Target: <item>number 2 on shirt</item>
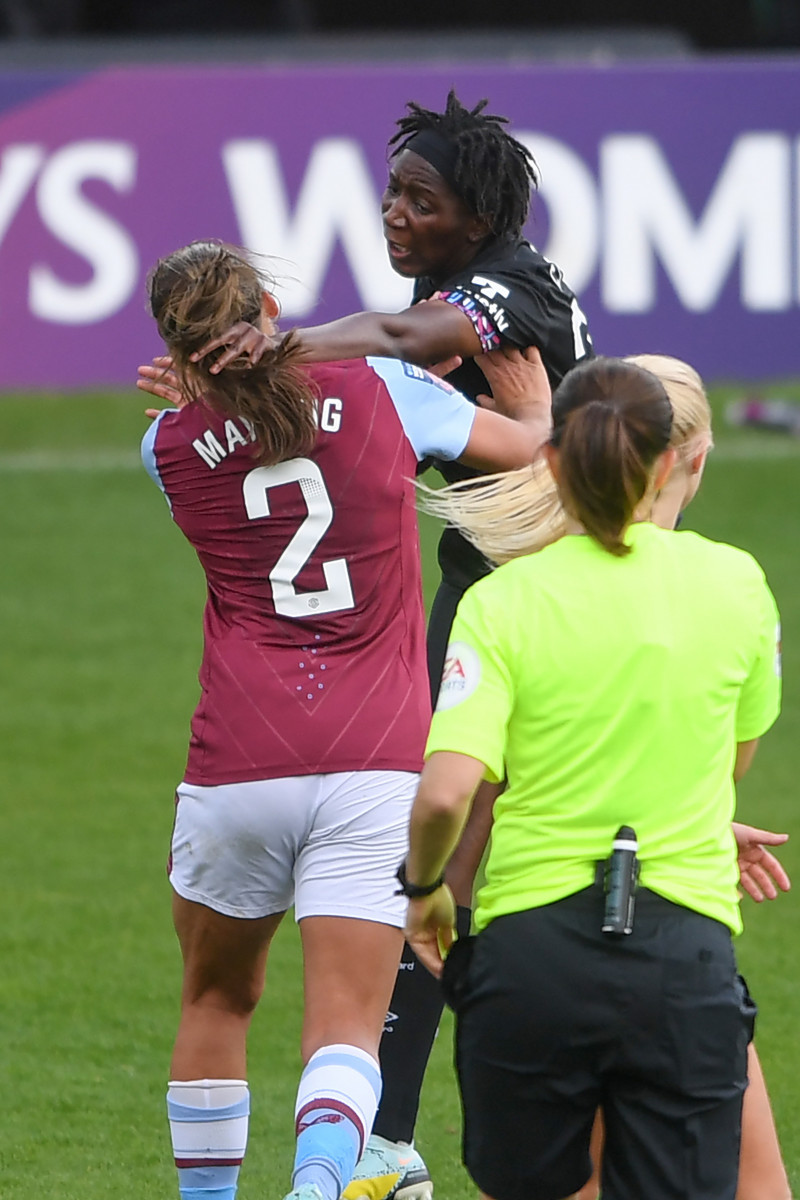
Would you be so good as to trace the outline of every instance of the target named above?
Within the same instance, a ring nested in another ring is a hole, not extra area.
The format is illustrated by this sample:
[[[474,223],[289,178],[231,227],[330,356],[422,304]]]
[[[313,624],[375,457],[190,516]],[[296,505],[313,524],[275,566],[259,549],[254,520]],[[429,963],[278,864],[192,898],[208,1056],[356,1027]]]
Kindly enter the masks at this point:
[[[307,458],[297,458],[252,470],[244,479],[243,492],[247,514],[251,520],[268,517],[270,513],[268,492],[271,488],[295,482],[299,484],[307,512],[303,521],[284,549],[269,576],[275,609],[278,614],[292,618],[302,618],[347,610],[355,606],[348,567],[344,558],[323,561],[321,565],[327,586],[322,590],[297,593],[294,586],[294,580],[309,560],[332,522],[333,508],[322,474],[317,464]]]

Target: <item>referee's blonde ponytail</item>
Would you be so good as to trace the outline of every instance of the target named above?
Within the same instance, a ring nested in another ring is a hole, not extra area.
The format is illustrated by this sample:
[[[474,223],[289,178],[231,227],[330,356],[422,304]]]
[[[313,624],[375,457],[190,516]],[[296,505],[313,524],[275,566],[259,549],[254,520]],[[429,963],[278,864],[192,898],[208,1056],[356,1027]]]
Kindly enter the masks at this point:
[[[150,310],[170,354],[184,394],[192,401],[202,399],[220,413],[245,419],[253,434],[256,460],[266,465],[309,453],[316,439],[316,395],[308,375],[297,364],[299,349],[294,334],[290,334],[253,364],[246,356],[236,360],[216,375],[209,368],[223,351],[211,353],[198,362],[192,362],[191,354],[241,320],[256,325],[261,321],[263,293],[271,291],[271,283],[256,268],[244,252],[220,242],[198,240],[160,260],[150,272],[147,283]]]

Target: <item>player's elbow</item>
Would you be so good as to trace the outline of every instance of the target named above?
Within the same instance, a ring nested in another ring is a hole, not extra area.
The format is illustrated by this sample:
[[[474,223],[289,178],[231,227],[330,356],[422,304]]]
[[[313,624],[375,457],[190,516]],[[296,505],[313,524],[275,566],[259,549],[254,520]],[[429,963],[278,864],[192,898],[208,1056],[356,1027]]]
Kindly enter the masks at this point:
[[[445,828],[459,817],[469,798],[469,791],[453,786],[442,785],[436,788],[421,789],[417,799],[417,810],[424,815],[425,822],[431,826]]]
[[[438,355],[430,337],[417,324],[404,320],[402,313],[395,317],[387,315],[382,322],[381,331],[382,342],[385,347],[385,356],[422,366],[428,365],[444,355]]]
[[[483,776],[485,768],[481,761],[463,753],[444,751],[436,751],[428,758],[422,772],[415,809],[423,809],[431,818],[444,821],[461,815],[468,804]]]

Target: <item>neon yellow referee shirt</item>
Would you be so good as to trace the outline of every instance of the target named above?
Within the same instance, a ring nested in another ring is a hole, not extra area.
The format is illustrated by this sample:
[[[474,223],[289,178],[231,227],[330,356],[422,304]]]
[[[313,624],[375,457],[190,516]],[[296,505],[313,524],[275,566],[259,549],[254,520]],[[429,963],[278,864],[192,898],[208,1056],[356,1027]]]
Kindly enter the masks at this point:
[[[457,751],[484,762],[488,780],[509,780],[497,803],[485,884],[478,896],[476,924],[481,929],[499,915],[550,903],[591,885],[596,861],[607,857],[618,826],[633,825],[640,843],[641,885],[741,931],[735,844],[730,826],[736,801],[732,775],[737,743],[761,736],[774,721],[780,706],[779,617],[763,572],[750,554],[687,532],[672,532],[641,522],[626,535],[633,549],[624,559],[611,556],[587,536],[567,536],[539,553],[512,561],[470,587],[459,605],[426,752]]]

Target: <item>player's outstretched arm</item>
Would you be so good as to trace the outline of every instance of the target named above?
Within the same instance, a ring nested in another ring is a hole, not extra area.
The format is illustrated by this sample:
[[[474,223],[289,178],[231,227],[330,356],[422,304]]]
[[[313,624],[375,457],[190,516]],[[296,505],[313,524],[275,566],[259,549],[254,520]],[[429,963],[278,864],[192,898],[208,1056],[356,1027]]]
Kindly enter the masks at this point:
[[[324,325],[295,330],[302,360],[309,362],[333,361],[370,356],[394,358],[425,366],[456,356],[472,357],[481,353],[480,339],[468,317],[444,301],[431,301],[409,308],[398,314],[367,312],[352,314]],[[274,341],[254,326],[241,322],[207,343],[192,358],[196,361],[215,351],[223,350],[209,372],[216,374],[240,356],[256,363]]]

